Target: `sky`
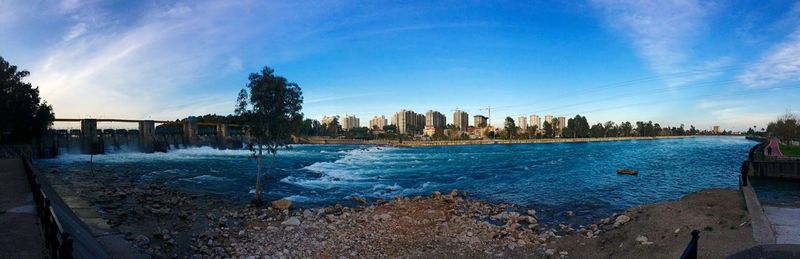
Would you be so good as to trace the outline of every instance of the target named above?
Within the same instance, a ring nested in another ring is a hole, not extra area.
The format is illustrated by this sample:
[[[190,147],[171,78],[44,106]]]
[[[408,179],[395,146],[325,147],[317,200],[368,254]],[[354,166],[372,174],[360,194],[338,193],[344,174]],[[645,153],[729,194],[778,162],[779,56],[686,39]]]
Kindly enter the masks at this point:
[[[57,118],[114,118],[172,120],[193,115],[233,113],[238,91],[246,86],[248,75],[268,66],[303,88],[305,117],[317,119],[327,115],[357,115],[365,125],[370,118],[406,109],[422,113],[432,109],[444,113],[452,124],[453,109],[465,110],[471,116],[492,110],[492,124],[500,126],[506,116],[548,115],[573,117],[578,114],[588,117],[589,123],[651,120],[664,126],[693,125],[703,130],[715,125],[737,131],[762,126],[786,112],[800,110],[800,3],[789,1],[629,1],[601,0],[579,1],[402,1],[78,1],[0,1],[0,57],[32,73],[26,80],[39,87],[42,97],[53,106]]]

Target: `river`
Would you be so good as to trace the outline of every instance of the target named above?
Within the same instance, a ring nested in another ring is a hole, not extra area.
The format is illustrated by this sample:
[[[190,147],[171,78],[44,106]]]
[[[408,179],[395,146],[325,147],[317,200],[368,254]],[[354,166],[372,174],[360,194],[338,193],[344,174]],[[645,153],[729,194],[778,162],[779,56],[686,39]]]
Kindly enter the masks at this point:
[[[707,188],[737,188],[739,167],[754,143],[741,137],[689,137],[685,138],[599,142],[502,145],[475,145],[405,148],[346,145],[298,145],[279,150],[275,163],[266,186],[265,201],[287,197],[299,206],[323,206],[338,203],[349,203],[352,195],[373,199],[401,196],[429,195],[433,191],[447,192],[455,188],[468,192],[471,197],[494,202],[505,202],[547,211],[571,210],[586,219],[599,215],[605,215],[636,205],[676,199],[692,192]],[[137,183],[157,182],[189,192],[216,195],[245,204],[252,196],[257,163],[248,150],[218,150],[206,147],[173,150],[167,153],[115,153],[94,156],[94,167],[98,174],[112,173],[134,178]],[[66,154],[57,158],[37,161],[37,166],[48,172],[58,170],[62,175],[89,169],[89,155]],[[619,167],[639,170],[638,176],[619,175],[615,172]]]

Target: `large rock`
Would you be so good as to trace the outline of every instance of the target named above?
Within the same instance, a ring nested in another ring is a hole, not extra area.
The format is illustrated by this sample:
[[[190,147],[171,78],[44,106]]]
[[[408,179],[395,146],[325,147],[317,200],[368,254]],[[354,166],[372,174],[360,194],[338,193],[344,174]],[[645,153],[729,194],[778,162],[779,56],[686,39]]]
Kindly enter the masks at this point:
[[[630,221],[631,219],[629,216],[625,215],[620,215],[615,219],[614,226],[616,227],[620,226]]]
[[[290,200],[284,198],[282,199],[276,200],[271,203],[272,204],[272,208],[279,210],[286,210],[290,208],[291,208],[292,204]]]
[[[281,223],[282,225],[295,226],[299,226],[301,222],[300,221],[297,217],[290,217],[290,218],[286,220]]]
[[[441,198],[441,193],[438,191],[434,191],[432,195],[432,197],[436,200],[440,200]]]
[[[357,196],[353,196],[351,199],[355,202],[361,204],[363,204],[367,202],[365,198]]]
[[[135,244],[139,246],[149,245],[150,243],[150,239],[143,235],[138,235],[135,240]]]

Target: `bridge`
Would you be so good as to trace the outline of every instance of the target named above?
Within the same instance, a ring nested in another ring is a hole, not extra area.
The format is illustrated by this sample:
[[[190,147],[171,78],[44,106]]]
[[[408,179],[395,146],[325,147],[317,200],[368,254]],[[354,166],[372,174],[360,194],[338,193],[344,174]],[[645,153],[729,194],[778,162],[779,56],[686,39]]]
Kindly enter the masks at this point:
[[[157,151],[164,151],[168,149],[195,146],[211,146],[221,148],[240,148],[245,140],[250,138],[244,125],[236,124],[188,121],[148,120],[122,119],[69,118],[56,118],[54,122],[80,122],[80,129],[51,129],[41,142],[39,148],[45,156],[54,156],[63,151],[73,152],[77,151],[84,154],[101,154],[110,149],[133,149],[143,152],[149,153]],[[131,123],[138,123],[138,129],[116,129],[112,128],[98,129],[98,122]]]

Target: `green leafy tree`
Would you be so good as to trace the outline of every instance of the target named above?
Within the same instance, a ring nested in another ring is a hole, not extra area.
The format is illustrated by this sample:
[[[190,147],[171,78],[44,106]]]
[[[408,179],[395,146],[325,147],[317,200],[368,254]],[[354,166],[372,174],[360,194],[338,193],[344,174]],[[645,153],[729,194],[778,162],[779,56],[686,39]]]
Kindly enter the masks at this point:
[[[591,137],[604,137],[606,133],[606,130],[601,122],[592,126],[590,132],[591,130]]]
[[[546,138],[552,138],[554,135],[554,129],[550,122],[546,121],[544,121],[543,124],[543,128],[545,135]]]
[[[27,144],[41,139],[51,125],[55,118],[52,107],[40,99],[38,87],[34,87],[29,83],[23,81],[23,79],[31,74],[27,70],[18,71],[17,66],[12,65],[0,56],[0,143],[7,141],[8,142],[18,144]]]
[[[626,122],[621,123],[619,129],[620,127],[620,135],[626,137],[632,136],[633,128],[633,127],[631,123],[626,121]]]
[[[506,117],[504,125],[508,140],[509,139],[513,138],[516,136],[517,128],[514,121],[511,117]]]
[[[616,126],[614,122],[610,121],[607,121],[603,126],[606,131],[604,136],[607,137],[613,137],[617,136],[618,132],[617,126]]]
[[[274,164],[275,156],[279,147],[285,146],[290,143],[291,134],[302,124],[303,116],[301,111],[303,102],[302,91],[299,85],[289,81],[283,77],[275,75],[273,69],[266,67],[259,73],[251,73],[248,78],[249,82],[246,88],[240,91],[237,102],[236,114],[242,117],[249,130],[251,136],[254,140],[248,146],[257,158],[258,164],[255,195],[252,203],[261,204],[261,196],[269,174]],[[262,182],[263,153],[264,149],[271,155],[269,166]]]
[[[768,123],[767,132],[783,141],[788,145],[792,146],[792,140],[800,138],[800,124],[798,124],[798,119],[796,115],[792,113],[788,111],[780,117],[775,121]]]
[[[538,129],[538,125],[531,125],[533,126],[529,126],[527,130],[528,136],[528,138],[536,138],[537,133]]]

